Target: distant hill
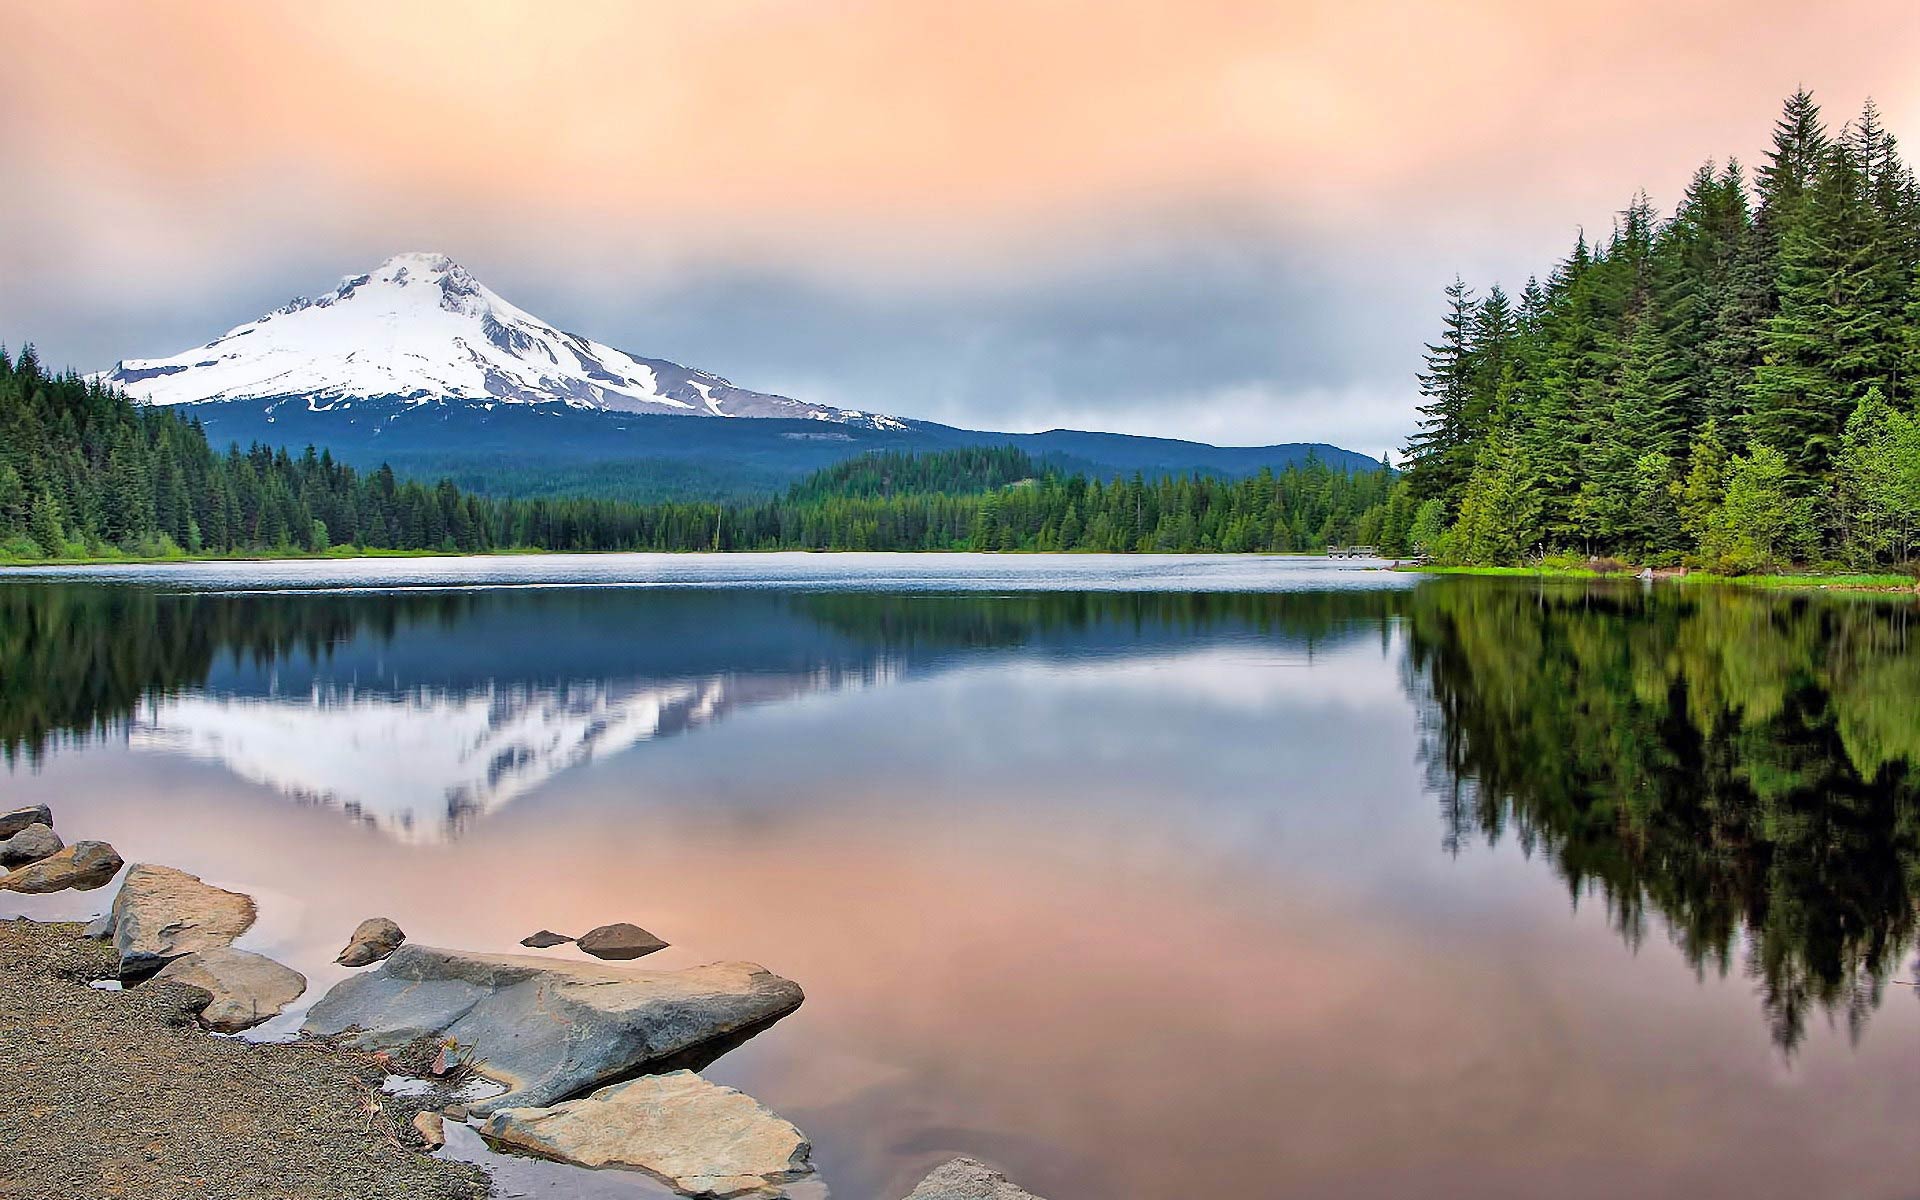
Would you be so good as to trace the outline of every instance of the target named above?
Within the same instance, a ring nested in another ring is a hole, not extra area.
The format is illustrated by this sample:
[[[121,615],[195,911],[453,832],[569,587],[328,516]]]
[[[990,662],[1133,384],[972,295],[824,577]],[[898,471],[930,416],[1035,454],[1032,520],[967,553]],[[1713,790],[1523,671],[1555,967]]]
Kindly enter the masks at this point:
[[[386,463],[409,477],[450,477],[463,486],[503,495],[603,495],[629,499],[722,498],[776,490],[813,471],[873,451],[921,453],[965,447],[1015,446],[1050,466],[1097,475],[1201,473],[1235,478],[1316,460],[1334,468],[1366,471],[1379,465],[1375,458],[1326,444],[1292,443],[1258,447],[1221,447],[1179,440],[1065,430],[1018,434],[972,431],[928,422],[902,421],[897,428],[804,419],[703,420],[552,405],[480,405],[455,401],[427,406],[392,400],[361,401],[346,409],[312,408],[300,403],[238,400],[194,404],[191,411],[217,447],[232,442],[329,448],[337,459],[366,467]]]

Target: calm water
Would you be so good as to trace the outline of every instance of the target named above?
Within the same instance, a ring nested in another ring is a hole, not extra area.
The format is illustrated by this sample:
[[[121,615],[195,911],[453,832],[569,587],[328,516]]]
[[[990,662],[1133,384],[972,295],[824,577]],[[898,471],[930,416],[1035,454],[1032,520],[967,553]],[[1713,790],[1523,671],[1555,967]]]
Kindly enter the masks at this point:
[[[805,985],[805,1007],[708,1069],[806,1129],[836,1197],[893,1200],[935,1161],[959,1151],[991,1158],[1051,1200],[1164,1197],[1911,1197],[1920,1193],[1920,1009],[1911,986],[1920,867],[1920,611],[1909,601],[1408,577],[1309,560],[896,556],[590,557],[134,568],[0,576],[0,719],[5,804],[51,802],[68,839],[90,836],[257,895],[262,921],[243,942],[309,974],[309,1001],[346,973],[328,962],[362,916],[390,914],[419,942],[506,951],[527,933],[633,919],[676,943],[650,964],[753,958]],[[90,915],[111,893],[0,899],[0,913]]]

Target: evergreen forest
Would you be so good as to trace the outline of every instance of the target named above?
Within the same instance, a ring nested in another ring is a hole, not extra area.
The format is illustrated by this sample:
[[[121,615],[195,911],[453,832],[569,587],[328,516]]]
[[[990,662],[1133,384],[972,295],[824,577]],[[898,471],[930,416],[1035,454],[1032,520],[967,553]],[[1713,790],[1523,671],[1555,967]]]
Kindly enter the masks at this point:
[[[379,551],[464,552],[517,549],[568,551],[810,550],[1317,551],[1332,543],[1404,540],[1413,510],[1391,469],[1351,472],[1315,461],[1238,480],[1206,476],[1100,479],[1047,467],[1010,446],[862,456],[803,479],[778,496],[743,502],[634,502],[588,498],[492,498],[450,483],[399,479],[389,467],[363,473],[310,447],[299,455],[260,444],[216,453],[197,422],[170,409],[142,406],[73,374],[49,374],[29,346],[13,357],[0,350],[0,559],[270,555]]]
[[[1448,289],[1440,336],[1427,350],[1420,424],[1403,459],[1426,550],[1446,562],[1513,565],[1560,553],[1745,572],[1808,564],[1879,570],[1911,563],[1920,550],[1920,187],[1872,102],[1836,130],[1803,90],[1786,100],[1764,161],[1750,176],[1738,161],[1700,166],[1665,219],[1644,193],[1629,202],[1604,240],[1580,236],[1566,257],[1513,296],[1496,283],[1480,296],[1457,279]]]

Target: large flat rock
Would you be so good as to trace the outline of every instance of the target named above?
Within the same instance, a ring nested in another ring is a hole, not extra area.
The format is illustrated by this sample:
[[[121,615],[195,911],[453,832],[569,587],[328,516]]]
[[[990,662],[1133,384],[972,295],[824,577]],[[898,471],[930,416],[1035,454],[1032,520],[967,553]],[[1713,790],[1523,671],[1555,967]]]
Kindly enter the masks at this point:
[[[222,946],[174,958],[154,976],[155,980],[169,980],[205,990],[211,997],[210,1003],[198,1013],[202,1022],[217,1032],[236,1033],[270,1019],[299,997],[307,989],[305,977],[273,959],[229,946]]]
[[[649,1172],[685,1195],[700,1197],[786,1197],[788,1184],[812,1177],[811,1146],[804,1134],[751,1097],[683,1070],[612,1085],[580,1099],[545,1108],[508,1108],[495,1111],[481,1131],[495,1145],[592,1168],[621,1168]]]
[[[208,885],[192,874],[172,868],[138,862],[129,869],[109,916],[113,946],[120,955],[122,973],[135,975],[161,967],[168,960],[229,945],[252,925],[257,914],[251,897]]]
[[[749,962],[723,962],[677,971],[648,971],[519,955],[490,955],[406,944],[374,970],[340,982],[311,1009],[303,1029],[322,1036],[355,1031],[354,1040],[367,1049],[392,1048],[428,1036],[453,1039],[477,1061],[479,1071],[507,1086],[507,1093],[473,1106],[476,1112],[550,1104],[581,1094],[639,1069],[770,1022],[798,1007],[805,996],[798,985]]]
[[[1008,1181],[1004,1175],[990,1166],[969,1158],[957,1157],[939,1166],[919,1183],[905,1200],[1040,1200],[1031,1193]]]

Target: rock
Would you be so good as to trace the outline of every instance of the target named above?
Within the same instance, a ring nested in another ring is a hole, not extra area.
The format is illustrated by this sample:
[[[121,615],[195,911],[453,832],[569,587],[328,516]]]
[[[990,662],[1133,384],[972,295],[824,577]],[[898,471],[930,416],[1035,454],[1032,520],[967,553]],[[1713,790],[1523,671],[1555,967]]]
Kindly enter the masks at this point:
[[[395,922],[382,916],[365,920],[356,927],[347,946],[336,959],[336,963],[350,967],[360,967],[385,959],[405,941],[405,934]]]
[[[580,1099],[545,1108],[508,1108],[494,1112],[481,1131],[494,1144],[590,1168],[622,1168],[646,1171],[688,1196],[787,1196],[785,1185],[812,1175],[810,1143],[800,1131],[749,1096],[682,1070],[608,1086]]]
[[[559,934],[550,930],[542,930],[521,940],[520,944],[525,947],[536,948],[547,948],[573,941],[571,937]]]
[[[40,824],[53,827],[53,819],[50,808],[44,804],[14,809],[0,815],[0,838],[10,838],[25,830],[29,825]]]
[[[1040,1200],[1032,1194],[1008,1181],[1003,1174],[973,1159],[957,1157],[941,1165],[923,1179],[905,1200]]]
[[[91,890],[104,886],[118,873],[124,862],[111,845],[104,842],[82,840],[49,857],[20,868],[0,877],[0,889],[28,893],[46,893],[70,889]]]
[[[112,907],[113,944],[120,956],[122,974],[137,974],[160,967],[169,959],[229,945],[252,925],[257,914],[251,897],[205,884],[196,876],[171,868],[149,864],[133,864]]]
[[[29,864],[52,856],[64,848],[64,843],[48,824],[34,822],[15,835],[0,840],[0,866],[13,867]]]
[[[413,1127],[429,1149],[438,1149],[445,1144],[444,1119],[440,1113],[423,1110],[415,1115],[412,1122]]]
[[[202,989],[211,995],[211,1002],[198,1012],[202,1022],[214,1031],[229,1033],[239,1032],[270,1019],[305,992],[307,981],[301,974],[265,956],[223,945],[175,958],[154,975],[154,981],[167,980]]]
[[[575,944],[584,952],[599,958],[613,960],[630,960],[667,948],[669,944],[642,928],[625,922],[598,927],[579,937]]]
[[[453,1103],[445,1106],[442,1112],[445,1119],[464,1123],[468,1116],[468,1109],[466,1105],[458,1103]]]
[[[725,962],[676,971],[645,971],[530,956],[479,954],[407,944],[377,968],[338,983],[311,1010],[303,1030],[325,1036],[358,1029],[357,1044],[366,1050],[396,1048],[422,1037],[449,1038],[471,1051],[481,1073],[504,1084],[509,1091],[471,1105],[479,1114],[506,1107],[551,1104],[668,1058],[759,1027],[797,1008],[804,998],[799,986],[752,963]]]
[[[94,917],[83,930],[82,937],[90,939],[104,941],[112,939],[114,925],[111,910]]]

